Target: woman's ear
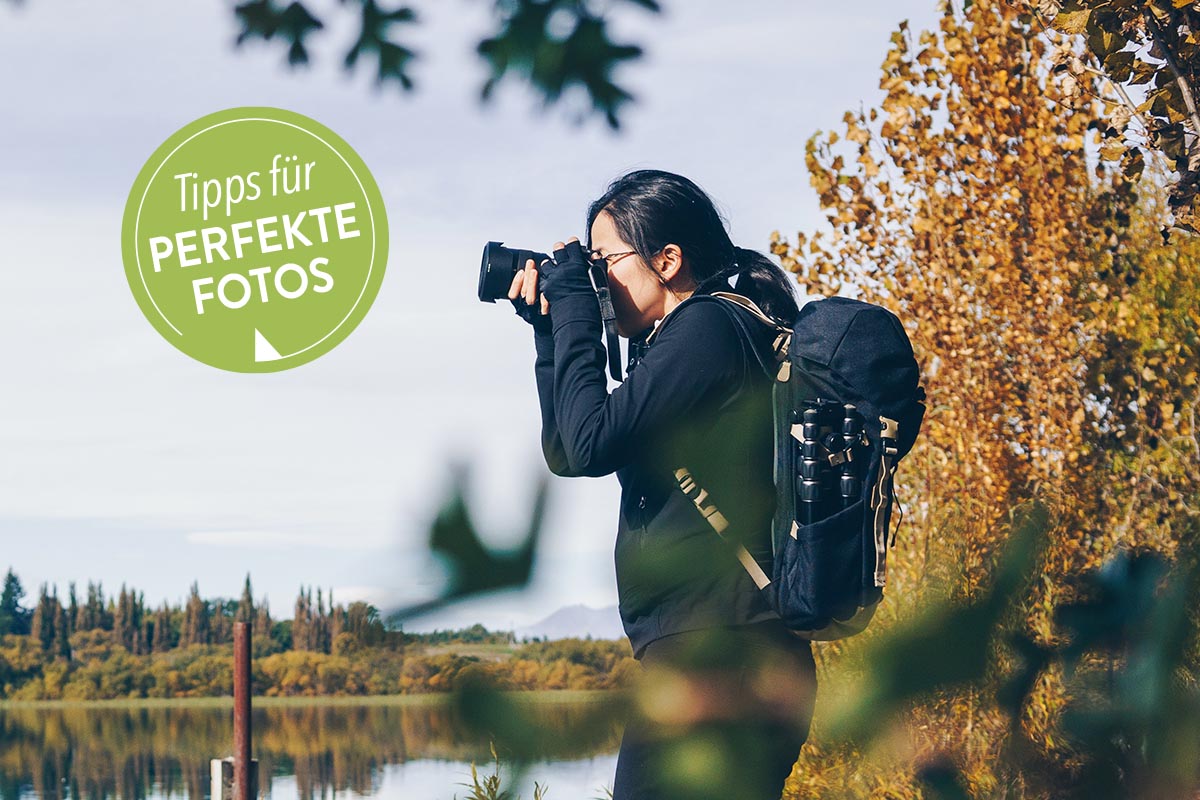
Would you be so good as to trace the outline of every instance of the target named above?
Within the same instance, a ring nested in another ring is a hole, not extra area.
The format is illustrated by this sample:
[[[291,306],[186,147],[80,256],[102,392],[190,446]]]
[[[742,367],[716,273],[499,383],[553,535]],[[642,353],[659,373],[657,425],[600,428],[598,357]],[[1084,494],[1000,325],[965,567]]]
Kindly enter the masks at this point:
[[[655,267],[664,285],[670,283],[680,277],[684,269],[685,263],[681,249],[677,244],[668,244],[661,250],[656,260]]]

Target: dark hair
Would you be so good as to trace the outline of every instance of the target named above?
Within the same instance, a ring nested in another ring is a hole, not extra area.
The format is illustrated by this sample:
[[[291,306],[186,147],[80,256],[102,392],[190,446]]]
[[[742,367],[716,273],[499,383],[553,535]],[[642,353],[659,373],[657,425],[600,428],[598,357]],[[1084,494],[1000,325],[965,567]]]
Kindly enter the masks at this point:
[[[734,246],[727,233],[724,222],[710,197],[692,181],[680,175],[658,170],[637,170],[623,175],[611,183],[603,195],[588,207],[586,230],[590,233],[593,222],[602,210],[609,214],[619,235],[631,246],[647,265],[668,244],[677,244],[688,262],[696,285],[695,294],[707,294],[717,291],[734,291],[750,298],[767,314],[790,326],[799,311],[792,283],[780,267],[759,252]],[[732,290],[727,281],[735,275],[739,276]]]

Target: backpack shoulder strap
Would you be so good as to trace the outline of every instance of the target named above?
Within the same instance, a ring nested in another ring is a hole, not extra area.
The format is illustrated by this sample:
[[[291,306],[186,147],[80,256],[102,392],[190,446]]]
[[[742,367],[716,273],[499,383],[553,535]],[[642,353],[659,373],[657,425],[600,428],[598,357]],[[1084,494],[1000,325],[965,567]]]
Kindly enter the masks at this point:
[[[792,331],[789,327],[783,325],[765,314],[755,303],[745,296],[730,292],[713,292],[710,296],[723,298],[736,304],[749,311],[762,322],[774,329]]]
[[[791,364],[788,356],[793,334],[792,328],[785,325],[765,314],[755,303],[745,296],[729,292],[714,292],[710,296],[726,301],[723,306],[731,303],[748,312],[755,318],[772,329],[776,334],[771,345],[773,361],[767,362],[759,353],[757,348],[753,348],[756,357],[762,367],[778,381],[785,382],[790,378]],[[741,315],[735,315],[740,327],[744,328]]]

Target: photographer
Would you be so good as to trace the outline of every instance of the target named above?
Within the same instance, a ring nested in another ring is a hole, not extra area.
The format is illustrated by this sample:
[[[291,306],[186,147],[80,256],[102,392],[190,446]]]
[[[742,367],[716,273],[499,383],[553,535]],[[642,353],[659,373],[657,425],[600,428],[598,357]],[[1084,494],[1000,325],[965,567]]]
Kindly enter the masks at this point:
[[[661,768],[671,750],[673,732],[703,730],[724,737],[726,756],[748,769],[737,798],[778,798],[806,737],[815,691],[815,672],[809,643],[790,634],[773,613],[729,544],[739,541],[769,573],[771,519],[775,509],[771,379],[750,348],[770,354],[772,330],[758,322],[759,341],[747,341],[722,301],[697,302],[692,297],[724,290],[748,296],[770,317],[791,321],[799,311],[786,274],[760,253],[733,246],[711,199],[689,179],[667,172],[641,169],[618,178],[587,210],[588,251],[574,238],[555,244],[553,258],[540,265],[528,260],[512,281],[508,296],[535,331],[536,379],[543,423],[542,446],[550,470],[560,476],[601,476],[616,472],[622,488],[615,555],[621,618],[635,655],[648,670],[694,677],[688,715],[669,712],[631,723],[621,744],[613,798],[702,797],[671,784]],[[627,380],[608,393],[599,302],[587,270],[591,261],[604,260],[619,334],[631,340]],[[718,535],[680,488],[674,471],[685,463],[730,521],[724,537]]]

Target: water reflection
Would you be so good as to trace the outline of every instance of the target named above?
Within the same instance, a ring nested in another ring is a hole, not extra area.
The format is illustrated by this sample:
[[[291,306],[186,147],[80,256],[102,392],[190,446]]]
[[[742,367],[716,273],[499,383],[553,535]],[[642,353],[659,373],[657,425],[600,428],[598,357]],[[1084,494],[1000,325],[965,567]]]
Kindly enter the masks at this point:
[[[202,800],[209,794],[209,759],[228,755],[232,744],[231,707],[112,707],[0,708],[0,800],[64,800],[71,798],[138,800],[154,797],[181,797]],[[259,758],[264,794],[271,795],[276,782],[281,796],[309,800],[348,790],[361,795],[377,795],[385,777],[397,781],[396,766],[419,761],[488,762],[488,740],[469,735],[440,697],[393,704],[269,706],[254,709],[255,756]],[[540,726],[564,733],[544,759],[554,762],[579,762],[616,752],[621,737],[617,720],[579,736],[589,703],[605,701],[595,698],[585,701],[540,701],[533,704]],[[439,796],[447,798],[464,792],[451,781]]]

